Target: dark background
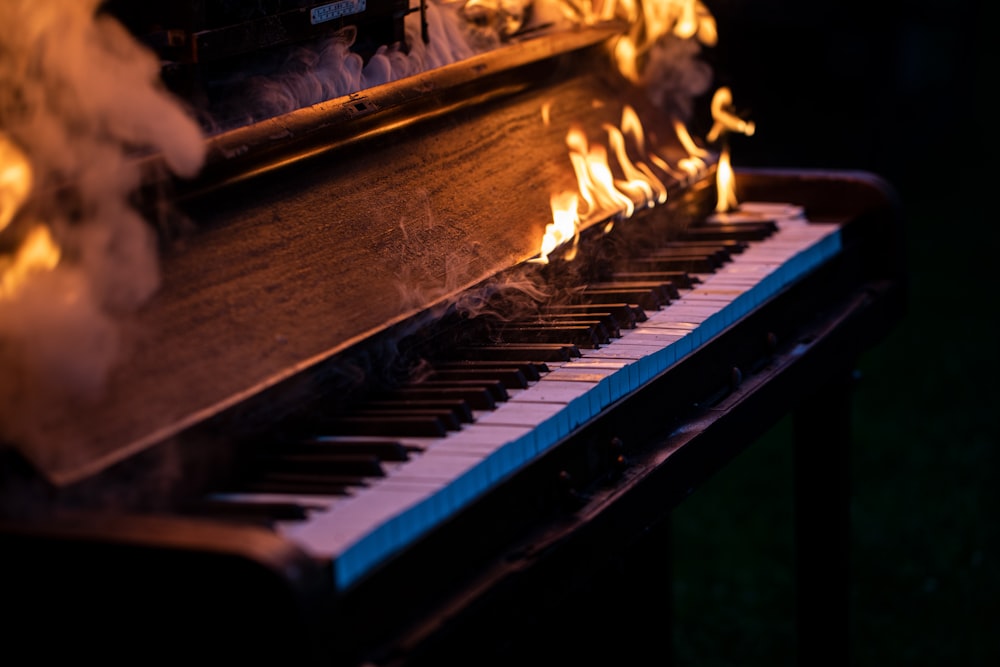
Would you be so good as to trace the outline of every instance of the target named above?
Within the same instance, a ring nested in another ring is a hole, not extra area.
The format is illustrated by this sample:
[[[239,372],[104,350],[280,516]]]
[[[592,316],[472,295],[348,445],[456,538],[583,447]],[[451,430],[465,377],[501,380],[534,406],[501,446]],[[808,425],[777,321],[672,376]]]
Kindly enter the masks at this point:
[[[866,170],[886,178],[899,193],[906,222],[904,243],[909,267],[909,312],[902,324],[859,361],[860,380],[854,398],[854,441],[851,452],[851,664],[975,667],[1000,664],[1000,532],[999,526],[1000,444],[997,342],[992,323],[998,301],[994,273],[997,224],[985,211],[992,203],[992,130],[978,100],[985,89],[985,20],[974,1],[848,2],[771,0],[704,0],[719,26],[719,44],[705,54],[713,65],[717,85],[729,85],[741,115],[757,123],[754,137],[732,137],[733,165]],[[678,665],[796,665],[795,648],[790,422],[785,420],[686,500],[673,515],[676,624],[672,641]]]

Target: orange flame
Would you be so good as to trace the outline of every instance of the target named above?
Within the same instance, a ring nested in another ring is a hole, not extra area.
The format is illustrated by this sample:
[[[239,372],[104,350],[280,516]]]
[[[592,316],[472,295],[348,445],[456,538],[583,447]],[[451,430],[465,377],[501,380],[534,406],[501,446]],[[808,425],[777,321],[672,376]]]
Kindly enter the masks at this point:
[[[739,207],[735,190],[735,178],[731,165],[728,143],[725,139],[728,134],[734,132],[752,136],[755,131],[754,123],[742,119],[732,111],[732,92],[726,87],[720,87],[714,95],[711,104],[711,110],[714,123],[706,137],[707,141],[714,142],[722,139],[723,143],[716,175],[718,196],[715,212],[726,212]]]
[[[566,255],[566,260],[571,260],[575,257],[576,249],[576,244],[579,238],[578,195],[573,192],[568,191],[552,195],[550,199],[553,221],[546,226],[541,246],[540,257],[530,260],[534,263],[548,263],[548,256],[558,247],[568,242],[573,241],[573,247]]]
[[[697,145],[694,141],[684,124],[680,120],[674,119],[674,126],[676,134],[682,145],[690,156],[703,158],[709,156],[709,151]]]
[[[60,252],[58,247],[53,241],[47,227],[42,224],[33,228],[19,247],[12,260],[5,258],[0,258],[0,299],[9,299],[17,293],[32,274],[55,268],[60,258]]]
[[[608,123],[603,126],[607,134],[610,149],[624,178],[616,178],[608,159],[608,149],[600,145],[590,145],[582,128],[576,125],[571,127],[565,139],[580,192],[564,192],[551,198],[553,222],[546,226],[539,257],[528,261],[548,264],[548,257],[555,248],[571,240],[578,241],[580,230],[588,220],[594,222],[600,216],[606,217],[605,232],[612,230],[615,218],[630,218],[638,207],[650,207],[667,202],[668,190],[650,166],[641,159],[633,159],[628,152],[628,139],[642,158],[648,159],[668,173],[673,172],[663,159],[646,150],[644,131],[638,115],[630,105],[623,107],[620,129]],[[566,259],[572,259],[576,251],[575,244],[572,254],[567,254]]]
[[[706,136],[706,141],[715,142],[726,132],[735,132],[751,137],[755,131],[755,123],[744,120],[732,112],[732,94],[729,88],[721,87],[716,91],[711,102],[711,112],[714,122],[712,127]]]
[[[12,256],[0,256],[0,299],[10,299],[17,293],[32,274],[45,270],[51,270],[59,263],[60,250],[53,240],[48,228],[42,224],[31,228]],[[27,200],[33,185],[33,176],[30,163],[22,150],[0,131],[0,232],[8,227]]]
[[[570,149],[570,159],[577,178],[580,194],[588,207],[581,217],[591,217],[602,211],[611,215],[624,210],[625,217],[629,217],[633,214],[635,205],[631,198],[616,188],[612,171],[608,162],[606,149],[599,145],[590,146],[582,129],[578,127],[572,127],[567,135],[566,141]]]
[[[31,166],[27,158],[18,146],[2,132],[0,132],[0,231],[4,230],[11,222],[24,204],[33,186],[33,178]]]
[[[632,82],[639,82],[640,76],[639,59],[664,36],[671,35],[683,39],[694,38],[709,47],[717,44],[717,28],[714,18],[705,6],[697,0],[647,0],[640,3],[636,0],[609,0],[606,4],[613,9],[602,11],[603,18],[620,12],[633,27],[630,34],[620,37],[614,48],[614,57],[620,72]]]
[[[731,211],[739,207],[735,189],[735,178],[730,159],[728,147],[724,146],[721,152],[717,169],[716,180],[717,184],[718,198],[715,211],[721,213]]]
[[[621,123],[623,132],[629,136],[635,144],[640,155],[645,155],[652,161],[659,157],[652,153],[647,153],[645,142],[644,130],[637,114],[631,106],[626,105],[623,110]],[[647,164],[641,161],[635,163],[635,167],[642,175],[637,177],[646,179],[652,192],[652,201],[648,205],[665,203],[667,199],[667,188]],[[664,170],[669,173],[670,169]]]
[[[705,168],[706,164],[704,158],[708,157],[709,152],[697,145],[689,133],[685,125],[680,120],[675,119],[673,123],[677,137],[688,154],[688,158],[683,158],[678,161],[678,167],[687,177],[695,177]]]

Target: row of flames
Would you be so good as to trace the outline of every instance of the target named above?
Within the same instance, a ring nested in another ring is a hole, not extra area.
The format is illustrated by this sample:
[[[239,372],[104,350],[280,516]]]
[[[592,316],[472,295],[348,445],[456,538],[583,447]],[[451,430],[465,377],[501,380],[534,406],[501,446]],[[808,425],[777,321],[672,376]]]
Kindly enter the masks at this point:
[[[645,160],[658,167],[662,172],[684,178],[701,172],[708,152],[693,141],[680,120],[673,124],[689,156],[672,167],[654,153],[645,151],[641,123],[631,107],[624,108],[620,129],[607,125],[608,149],[600,145],[589,146],[581,128],[571,128],[566,139],[580,191],[556,193],[551,197],[552,221],[546,228],[537,261],[544,262],[555,248],[577,239],[582,225],[603,210],[606,217],[630,218],[636,210],[665,202],[668,191]],[[632,82],[641,83],[640,61],[665,34],[711,46],[717,42],[715,19],[699,0],[597,0],[567,0],[566,4],[583,24],[624,18],[630,28],[614,43],[614,58],[619,71]],[[0,302],[12,299],[33,274],[54,269],[60,262],[60,250],[44,221],[30,225],[14,253],[0,256]],[[31,160],[0,127],[0,235],[4,232],[28,201],[33,187]],[[728,89],[717,90],[711,106],[715,124],[705,139],[714,143],[728,132],[753,133],[753,126],[731,113],[731,97]],[[720,210],[735,208],[736,203],[727,150],[724,145],[719,164]],[[626,134],[644,157],[633,161],[626,152]],[[609,149],[625,178],[615,180],[608,162]]]
[[[646,148],[641,123],[632,107],[624,107],[619,128],[606,124],[607,145],[589,145],[582,128],[572,126],[566,138],[569,155],[579,186],[579,191],[555,193],[551,198],[552,222],[546,226],[538,257],[530,261],[545,263],[556,248],[571,243],[564,257],[571,260],[581,229],[599,220],[619,220],[631,217],[636,211],[666,202],[667,189],[654,170],[685,180],[703,172],[709,153],[692,139],[681,120],[674,121],[676,133],[689,156],[673,165]],[[29,203],[35,188],[43,189],[34,181],[31,156],[0,126],[0,242],[7,236],[7,248],[0,247],[0,307],[26,298],[26,288],[35,278],[54,271],[65,258],[45,220],[27,220],[34,208]],[[644,83],[641,65],[664,35],[710,46],[716,43],[716,27],[713,17],[699,0],[551,0],[573,10],[576,22],[587,24],[624,19],[628,27],[613,46],[615,64],[624,77],[636,84]],[[753,134],[753,125],[733,114],[730,90],[723,88],[716,92],[711,106],[714,125],[706,138],[709,143],[723,141],[718,167],[720,211],[737,207],[725,136],[729,133]],[[629,157],[626,144],[639,148],[639,158]],[[613,172],[608,157],[615,159],[618,169]],[[96,6],[97,0],[88,0],[88,6]]]
[[[638,210],[665,203],[668,190],[646,162],[681,180],[697,176],[705,167],[709,152],[694,141],[681,119],[674,119],[673,125],[678,138],[688,154],[673,167],[654,152],[646,150],[643,129],[638,115],[627,105],[623,110],[620,128],[607,125],[608,149],[601,145],[590,146],[581,128],[571,127],[566,139],[570,160],[577,178],[579,192],[567,191],[553,194],[550,200],[553,221],[546,226],[538,256],[530,261],[544,264],[556,248],[569,244],[562,257],[567,260],[574,259],[580,232],[596,218],[606,219],[605,231],[610,231],[615,219],[628,219]],[[598,9],[588,5],[582,12],[589,22],[624,18],[631,28],[616,40],[613,49],[615,63],[620,73],[634,85],[646,84],[640,64],[665,36],[695,41],[706,46],[715,46],[718,35],[714,17],[699,0],[658,0],[643,2],[639,0],[600,0]],[[731,91],[724,86],[715,92],[711,104],[713,125],[706,137],[708,143],[722,142],[717,169],[718,202],[715,209],[721,213],[738,207],[726,136],[731,132],[751,136],[755,130],[754,123],[743,120],[733,112]],[[615,179],[608,158],[609,151],[615,158],[623,178]],[[632,160],[626,150],[626,135],[641,156]]]
[[[709,152],[694,142],[681,120],[674,120],[674,127],[678,138],[689,154],[674,167],[654,152],[646,150],[643,127],[636,112],[627,104],[623,110],[620,128],[609,124],[604,126],[608,139],[608,149],[601,145],[589,145],[583,128],[573,126],[566,137],[570,160],[577,178],[579,192],[565,191],[553,194],[551,200],[552,222],[546,226],[538,258],[530,261],[545,263],[557,247],[578,241],[580,229],[597,216],[610,220],[604,230],[609,232],[615,218],[630,218],[639,210],[666,203],[668,190],[644,159],[657,166],[661,171],[683,179],[696,176],[704,169]],[[59,263],[60,251],[44,223],[32,227],[12,257],[0,257],[0,300],[11,298],[32,273],[52,269]],[[0,233],[10,224],[31,193],[32,173],[28,157],[0,131]],[[729,131],[752,135],[755,126],[730,112],[732,101],[729,89],[721,88],[715,93],[711,107],[715,123],[705,139],[716,142]],[[723,145],[717,169],[718,211],[732,210],[738,206],[728,147]],[[630,138],[643,158],[633,159],[628,155],[626,137]],[[616,160],[624,178],[615,178],[609,162],[609,150]],[[563,256],[571,260],[575,253],[572,249]]]
[[[569,244],[562,257],[568,261],[574,258],[581,231],[595,221],[605,221],[604,232],[610,231],[616,220],[631,218],[637,211],[665,203],[668,195],[667,189],[644,159],[655,165],[663,172],[682,180],[695,177],[705,169],[709,151],[696,143],[681,120],[675,119],[673,125],[678,138],[688,155],[673,166],[656,153],[646,149],[643,127],[633,107],[626,105],[623,110],[620,128],[608,124],[604,126],[608,140],[608,149],[601,145],[589,145],[582,128],[571,127],[566,139],[570,151],[569,156],[576,175],[579,191],[565,191],[553,194],[550,200],[553,221],[546,226],[538,256],[528,261],[535,263],[548,263],[550,254],[557,248]],[[753,134],[756,126],[733,113],[731,91],[723,86],[714,93],[711,107],[714,124],[705,138],[710,142],[722,142],[716,174],[718,196],[716,212],[730,211],[738,207],[733,173],[726,136],[730,133]],[[633,159],[628,155],[626,137],[630,138],[641,157]],[[615,178],[609,160],[609,151],[616,159],[622,178]]]

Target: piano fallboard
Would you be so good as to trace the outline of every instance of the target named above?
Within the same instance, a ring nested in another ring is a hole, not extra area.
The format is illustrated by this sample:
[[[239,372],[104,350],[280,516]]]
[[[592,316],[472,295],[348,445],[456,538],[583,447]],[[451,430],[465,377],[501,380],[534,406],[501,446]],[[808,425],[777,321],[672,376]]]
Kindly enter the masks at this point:
[[[635,366],[634,379],[596,403],[588,396],[585,416],[548,429],[553,435],[540,446],[540,428],[531,437],[536,451],[511,464],[506,449],[494,459],[508,463],[449,512],[408,536],[402,523],[380,556],[351,566],[296,537],[287,520],[266,526],[171,511],[110,511],[107,507],[56,512],[42,520],[6,520],[0,528],[0,542],[9,566],[0,577],[29,627],[43,618],[73,631],[81,652],[119,658],[154,644],[161,655],[181,657],[196,647],[201,655],[237,659],[266,658],[323,664],[434,665],[474,655],[477,664],[508,664],[574,600],[585,599],[588,581],[667,518],[675,505],[782,416],[804,404],[812,394],[849,371],[859,355],[879,340],[903,312],[905,289],[900,255],[901,221],[892,188],[868,173],[739,169],[743,201],[782,202],[803,208],[810,225],[833,230],[814,245],[819,255],[731,314],[693,324],[691,342],[680,354],[648,353],[657,365]],[[198,434],[201,439],[227,439],[243,419],[220,418]],[[585,654],[595,643],[579,637],[575,646],[548,646],[541,650]],[[100,618],[86,613],[95,596],[110,602]],[[582,354],[551,373],[594,360]],[[113,642],[100,631],[115,626]]]

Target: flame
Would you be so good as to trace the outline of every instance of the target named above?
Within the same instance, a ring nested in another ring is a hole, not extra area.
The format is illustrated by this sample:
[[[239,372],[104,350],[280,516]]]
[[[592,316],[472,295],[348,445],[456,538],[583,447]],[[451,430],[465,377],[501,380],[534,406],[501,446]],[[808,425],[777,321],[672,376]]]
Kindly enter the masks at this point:
[[[674,127],[678,138],[690,156],[703,158],[708,156],[709,152],[696,144],[684,124],[678,119],[674,119]]]
[[[551,122],[551,118],[552,100],[544,102],[541,108],[541,113],[543,125],[549,126]]]
[[[658,160],[663,164],[667,163],[653,153],[647,153],[645,142],[645,135],[639,116],[630,105],[626,105],[623,110],[621,123],[622,131],[630,137],[635,144],[640,155],[646,155],[651,161]],[[655,174],[649,166],[642,162],[636,162],[635,166],[641,173],[640,178],[645,177],[652,191],[652,201],[648,204],[664,204],[667,199],[667,188]],[[670,172],[669,168],[664,171]],[[620,157],[620,162],[624,159]]]
[[[627,36],[623,36],[617,40],[613,49],[613,55],[619,71],[625,78],[634,83],[638,83],[641,77],[639,70],[637,48],[634,42]]]
[[[708,157],[709,152],[696,144],[690,135],[686,127],[679,119],[675,119],[673,124],[677,137],[688,154],[688,157],[678,160],[677,170],[679,168],[680,174],[675,170],[670,171],[680,178],[697,176],[705,167],[706,163],[703,158]]]
[[[623,211],[625,217],[631,217],[635,209],[635,203],[630,197],[617,189],[616,184],[608,159],[607,149],[599,144],[591,147],[586,158],[586,167],[590,175],[593,186],[592,194],[602,207],[613,212]]]
[[[711,111],[714,122],[706,138],[710,142],[722,140],[722,147],[716,174],[718,197],[715,212],[726,212],[739,207],[735,191],[735,178],[731,165],[727,135],[733,132],[751,136],[756,132],[754,122],[745,121],[732,112],[732,94],[729,88],[721,87],[716,91],[711,102]]]
[[[571,260],[575,257],[579,235],[578,195],[570,190],[550,196],[550,205],[552,212],[553,222],[546,226],[541,246],[540,257],[530,260],[530,262],[547,264],[549,255],[558,247],[568,242],[573,241],[573,248],[566,254],[566,259]]]
[[[583,220],[596,218],[600,214],[608,218],[604,228],[605,233],[611,231],[615,218],[631,218],[639,205],[644,208],[666,203],[668,195],[668,189],[650,166],[640,159],[630,158],[627,145],[629,139],[641,158],[648,159],[668,173],[673,172],[663,159],[646,151],[644,131],[638,115],[630,105],[624,105],[621,118],[621,129],[608,123],[603,126],[607,134],[609,146],[624,177],[617,180],[608,159],[608,149],[600,145],[590,145],[582,128],[577,125],[571,126],[565,138],[580,193],[565,192],[551,197],[553,222],[546,226],[538,258],[529,260],[536,263],[548,263],[548,257],[555,248],[571,240],[577,241]],[[573,259],[576,249],[571,252],[565,259]]]
[[[623,211],[626,218],[634,214],[635,204],[631,198],[617,189],[605,148],[599,145],[589,146],[585,135],[579,127],[573,127],[567,135],[567,143],[570,148],[570,159],[576,174],[581,195],[588,205],[587,212],[588,217],[600,211],[613,214]]]
[[[10,299],[18,292],[32,274],[54,269],[60,260],[60,250],[53,240],[48,228],[44,224],[32,228],[12,259],[0,258],[0,299]]]
[[[38,224],[30,230],[12,257],[0,257],[0,300],[13,298],[32,274],[55,268],[60,258],[60,250],[53,240],[48,227]],[[26,202],[33,186],[33,172],[29,161],[22,150],[4,133],[0,131],[0,232],[7,228]]]
[[[750,136],[756,131],[754,122],[745,121],[732,112],[732,93],[728,87],[720,87],[713,96],[711,103],[711,112],[714,122],[712,127],[706,136],[706,141],[715,142],[726,132],[734,132]]]
[[[721,152],[717,168],[716,180],[717,184],[718,198],[715,211],[721,213],[730,211],[735,209],[739,206],[735,190],[735,178],[730,159],[728,146],[724,146]]]
[[[648,36],[647,42],[655,41],[664,35],[671,34],[683,39],[697,38],[699,42],[712,47],[717,41],[717,33],[715,21],[705,5],[697,0],[660,0],[642,3],[643,16]]]
[[[717,42],[717,29],[715,20],[704,4],[696,0],[647,0],[641,3],[637,0],[607,0],[601,17],[608,17],[620,13],[632,27],[629,34],[619,38],[612,51],[620,73],[635,84],[641,80],[639,61],[660,40],[669,35],[682,39],[694,39],[707,46],[714,46]]]
[[[33,178],[31,166],[23,151],[4,133],[0,130],[0,233],[8,226],[27,199],[33,185]]]

